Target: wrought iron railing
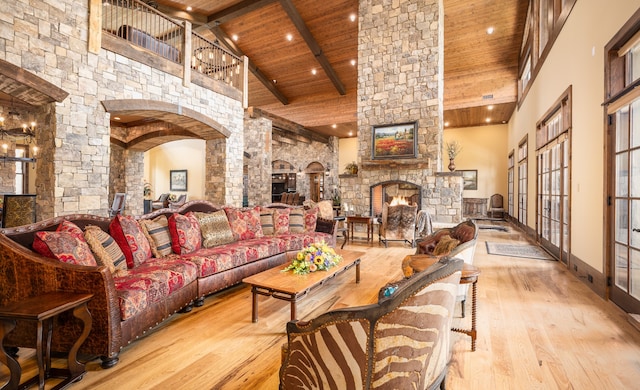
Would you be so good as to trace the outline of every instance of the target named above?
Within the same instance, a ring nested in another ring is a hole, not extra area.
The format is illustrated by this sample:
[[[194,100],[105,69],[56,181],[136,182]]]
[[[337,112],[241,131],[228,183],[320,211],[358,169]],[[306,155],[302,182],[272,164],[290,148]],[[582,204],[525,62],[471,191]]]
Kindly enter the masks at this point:
[[[173,20],[158,11],[147,3],[155,4],[152,2],[145,2],[138,0],[104,0],[102,12],[102,29],[103,33],[125,40],[134,45],[148,50],[156,55],[178,64],[183,64],[188,61],[192,70],[203,74],[211,78],[225,83],[238,89],[242,89],[243,77],[243,60],[239,57],[194,32],[185,37],[185,29],[184,25]],[[191,40],[191,53],[185,53],[185,47],[189,47],[184,40]]]

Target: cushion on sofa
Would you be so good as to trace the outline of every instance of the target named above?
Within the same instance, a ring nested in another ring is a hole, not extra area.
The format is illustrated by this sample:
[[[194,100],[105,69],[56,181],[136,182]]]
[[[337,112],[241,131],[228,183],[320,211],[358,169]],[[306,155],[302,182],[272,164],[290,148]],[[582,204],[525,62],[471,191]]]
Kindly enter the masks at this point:
[[[315,231],[329,234],[333,234],[335,222],[335,220],[323,219],[325,218],[318,217],[316,222],[316,226]]]
[[[319,209],[317,207],[313,207],[313,208],[305,210],[304,218],[305,232],[314,232],[316,228],[316,224],[318,216]]]
[[[79,237],[84,237],[84,235],[82,229],[72,222],[66,220],[59,224],[59,225],[56,230],[58,232],[66,232],[71,233],[76,236]]]
[[[168,221],[166,215],[162,215],[150,220],[141,220],[140,222],[143,232],[149,243],[154,257],[160,258],[173,254],[171,237],[169,232]]]
[[[452,237],[460,241],[460,243],[464,243],[473,239],[475,234],[475,229],[472,224],[466,223],[461,223],[454,227],[451,231],[451,237]]]
[[[224,209],[233,233],[235,240],[244,240],[248,239],[259,238],[263,236],[262,228],[260,222],[260,206],[247,209],[240,209],[229,207]]]
[[[285,208],[283,209],[274,209],[273,217],[273,221],[274,225],[275,235],[285,234],[289,232],[290,215],[291,209],[289,208]]]
[[[98,263],[108,267],[112,273],[127,271],[127,264],[124,254],[118,245],[112,237],[98,226],[89,225],[85,227],[84,237]]]
[[[129,269],[136,267],[152,257],[152,254],[149,242],[145,236],[139,223],[131,216],[124,216],[118,213],[112,220],[109,225],[109,233],[119,245],[124,255]]]
[[[305,230],[305,222],[304,220],[305,210],[301,208],[294,208],[290,210],[289,229],[289,233],[303,233]]]
[[[169,229],[171,237],[172,247],[174,253],[181,254],[187,254],[199,250],[202,245],[202,240],[201,233],[197,218],[193,212],[189,212],[184,215],[177,213],[172,214],[168,219]]]
[[[441,255],[445,255],[451,252],[460,242],[458,239],[453,238],[449,235],[443,235],[440,239],[436,245],[432,253],[434,255],[440,256]]]
[[[96,266],[97,263],[88,245],[82,235],[78,236],[77,233],[73,233],[66,231],[39,231],[35,233],[34,240],[32,247],[38,253],[47,257],[56,259],[62,262],[79,265]]]
[[[275,234],[274,221],[274,209],[264,208],[260,208],[260,220],[261,226],[263,233],[263,235],[267,236],[271,236]]]
[[[198,220],[201,232],[202,240],[202,247],[208,248],[233,242],[234,238],[226,214],[224,210],[219,210],[212,213],[208,213],[196,212],[195,215]]]

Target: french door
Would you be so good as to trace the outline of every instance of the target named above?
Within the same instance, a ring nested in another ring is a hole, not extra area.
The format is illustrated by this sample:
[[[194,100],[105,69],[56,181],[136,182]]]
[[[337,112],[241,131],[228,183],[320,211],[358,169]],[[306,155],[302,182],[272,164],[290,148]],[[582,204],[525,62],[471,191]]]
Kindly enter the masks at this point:
[[[640,98],[630,104],[623,107],[612,115],[615,138],[613,145],[614,187],[612,235],[614,243],[612,265],[612,284],[610,292],[613,301],[627,311],[636,313],[640,305]]]
[[[539,151],[537,159],[538,191],[537,214],[537,232],[541,245],[562,262],[568,265],[569,247],[569,146],[567,133],[559,136]]]

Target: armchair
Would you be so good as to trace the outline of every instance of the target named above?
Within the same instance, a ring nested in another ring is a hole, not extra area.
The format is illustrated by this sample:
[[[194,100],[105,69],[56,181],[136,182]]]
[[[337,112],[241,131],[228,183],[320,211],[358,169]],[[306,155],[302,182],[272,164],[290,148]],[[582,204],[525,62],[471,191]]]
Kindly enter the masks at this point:
[[[124,193],[115,193],[113,200],[112,205],[109,209],[109,217],[113,217],[117,215],[117,214],[121,214],[124,209],[125,205],[126,194]]]
[[[473,260],[475,252],[475,247],[477,242],[478,230],[476,223],[472,220],[467,220],[451,228],[440,229],[432,234],[421,239],[417,240],[417,247],[416,254],[427,254],[439,256],[445,256],[462,259],[466,264],[473,264]],[[461,301],[462,317],[465,317],[465,305],[469,284],[459,285],[458,300]]]
[[[287,343],[283,348],[280,376],[280,389],[318,388],[331,389],[407,389],[411,388],[428,389],[443,388],[450,355],[450,339],[452,314],[463,262],[458,259],[442,258],[433,265],[411,277],[386,286],[380,290],[377,303],[365,306],[333,310],[309,321],[292,321],[287,324]]]
[[[162,193],[157,200],[153,201],[152,200],[151,207],[152,211],[154,211],[160,209],[167,208],[169,204],[169,200],[168,199],[170,194],[168,193]]]
[[[183,194],[179,196],[176,201],[169,201],[169,208],[172,209],[177,209],[179,208],[186,203],[187,194]]]
[[[415,243],[416,220],[417,214],[417,205],[399,205],[391,206],[385,202],[383,206],[381,222],[379,229],[379,240],[387,247],[389,241],[403,241],[408,243],[413,247]]]

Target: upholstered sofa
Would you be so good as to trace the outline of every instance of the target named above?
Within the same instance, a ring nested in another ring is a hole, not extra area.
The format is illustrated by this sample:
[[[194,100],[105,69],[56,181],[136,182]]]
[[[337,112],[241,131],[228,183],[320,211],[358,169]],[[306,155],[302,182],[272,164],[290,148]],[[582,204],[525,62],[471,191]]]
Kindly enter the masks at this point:
[[[292,321],[287,324],[287,343],[283,347],[280,373],[280,389],[316,388],[321,389],[428,389],[443,388],[450,355],[451,322],[463,261],[459,259],[439,258],[430,267],[407,278],[379,289],[378,303],[366,306],[340,309],[327,312],[309,321]]]
[[[461,259],[468,264],[473,264],[476,244],[477,244],[478,230],[477,224],[472,220],[467,220],[453,227],[441,229],[429,235],[417,240],[417,247],[416,254],[428,254],[436,256],[444,256],[453,257]],[[465,284],[459,287],[458,299],[461,303],[462,313],[462,317],[465,317],[465,303],[469,285]]]
[[[315,218],[316,211],[278,204],[249,208],[221,207],[205,201],[190,201],[178,210],[164,209],[138,217],[118,215],[111,219],[92,215],[67,215],[15,228],[0,230],[0,305],[17,302],[24,298],[61,290],[95,294],[88,305],[93,319],[93,328],[79,352],[102,357],[104,368],[115,366],[121,349],[179,310],[190,311],[193,304],[200,306],[207,295],[238,283],[245,277],[285,263],[290,253],[294,253],[310,243],[322,240],[335,247],[335,227],[333,222]],[[81,331],[81,326],[72,316],[58,316],[52,340],[52,351],[67,351]],[[5,347],[32,347],[36,346],[35,329],[29,322],[22,322],[5,338]]]

